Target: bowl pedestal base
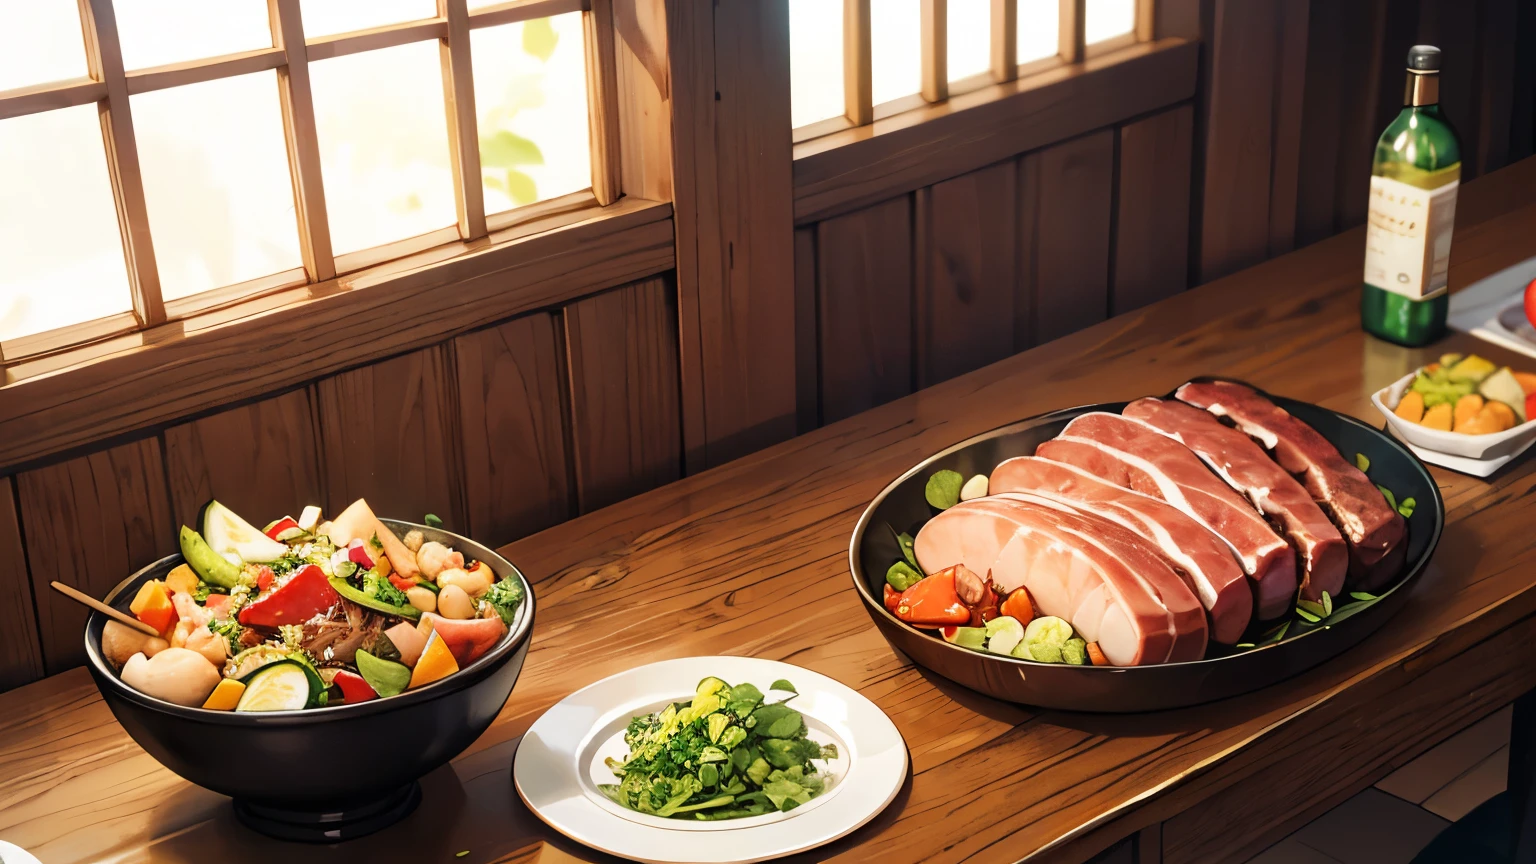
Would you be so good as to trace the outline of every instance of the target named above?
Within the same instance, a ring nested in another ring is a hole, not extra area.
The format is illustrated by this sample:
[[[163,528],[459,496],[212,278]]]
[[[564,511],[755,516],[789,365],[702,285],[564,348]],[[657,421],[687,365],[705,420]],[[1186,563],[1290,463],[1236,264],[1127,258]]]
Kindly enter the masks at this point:
[[[337,811],[295,810],[271,807],[240,800],[233,801],[235,814],[242,824],[259,833],[285,841],[316,843],[332,843],[358,838],[381,830],[408,816],[421,803],[420,783],[414,782],[376,800]]]

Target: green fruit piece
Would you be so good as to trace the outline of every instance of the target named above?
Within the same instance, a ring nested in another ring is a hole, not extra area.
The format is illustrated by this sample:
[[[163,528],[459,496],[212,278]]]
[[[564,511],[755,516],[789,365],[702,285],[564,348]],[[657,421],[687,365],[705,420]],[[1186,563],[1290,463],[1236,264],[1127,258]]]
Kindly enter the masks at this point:
[[[188,564],[204,582],[228,589],[236,585],[241,572],[240,568],[212,550],[201,535],[186,526],[181,526],[179,539],[181,551]]]
[[[943,638],[950,643],[974,650],[982,650],[987,636],[987,629],[980,627],[949,626],[942,629]]]
[[[1059,617],[1051,616],[1042,616],[1032,620],[1025,630],[1023,640],[1026,644],[1043,644],[1059,648],[1075,635],[1069,623]]]
[[[355,657],[355,663],[361,676],[382,698],[398,695],[408,687],[411,679],[411,670],[402,664],[378,658],[363,650],[359,650]]]
[[[964,483],[963,475],[951,470],[940,470],[930,477],[925,486],[925,498],[930,505],[939,510],[946,510],[956,505],[960,499],[960,493]]]
[[[922,574],[909,565],[904,561],[898,561],[889,568],[886,575],[886,581],[896,591],[903,592],[923,578]]]
[[[1018,620],[1010,616],[1002,616],[986,622],[987,646],[988,652],[1006,656],[1010,656],[1019,643],[1023,641],[1025,628]]]
[[[298,663],[285,661],[262,667],[249,678],[235,710],[241,712],[259,712],[300,710],[310,703],[312,694],[311,680],[307,671]]]
[[[1085,641],[1079,637],[1074,637],[1066,641],[1061,648],[1062,657],[1064,662],[1071,665],[1085,665],[1088,661]]]

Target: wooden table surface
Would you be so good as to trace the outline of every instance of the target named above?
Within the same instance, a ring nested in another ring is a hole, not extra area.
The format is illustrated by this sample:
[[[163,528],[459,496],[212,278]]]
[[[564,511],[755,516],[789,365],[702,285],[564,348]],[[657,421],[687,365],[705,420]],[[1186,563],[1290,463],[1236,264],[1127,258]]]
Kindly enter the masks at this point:
[[[1165,862],[1238,861],[1536,684],[1536,475],[1527,456],[1486,482],[1434,469],[1447,503],[1448,523],[1438,554],[1400,614],[1364,644],[1326,666],[1258,693],[1194,709],[1124,717],[1039,711],[993,701],[910,665],[879,637],[852,589],[847,564],[848,536],[861,509],[884,484],[923,457],[966,437],[1049,409],[1164,392],[1196,373],[1221,373],[1377,422],[1367,394],[1443,350],[1469,350],[1532,369],[1536,363],[1458,335],[1426,350],[1406,350],[1367,339],[1356,326],[1363,232],[1351,232],[518,542],[504,550],[532,579],[541,606],[533,646],[518,686],[491,730],[457,761],[424,779],[424,805],[399,826],[339,847],[304,847],[270,841],[237,825],[227,799],[193,787],[159,766],[125,735],[80,668],[0,696],[0,837],[33,851],[47,864],[104,860],[186,862],[285,861],[595,861],[604,857],[552,834],[518,801],[508,771],[520,735],[553,701],[602,677],[652,660],[723,652],[773,658],[818,670],[862,691],[891,715],[910,747],[913,774],[890,808],[870,825],[803,860],[955,861],[1081,861],[1133,834]],[[1468,284],[1536,253],[1536,159],[1472,182],[1461,193],[1451,285]],[[302,783],[305,766],[277,766]]]

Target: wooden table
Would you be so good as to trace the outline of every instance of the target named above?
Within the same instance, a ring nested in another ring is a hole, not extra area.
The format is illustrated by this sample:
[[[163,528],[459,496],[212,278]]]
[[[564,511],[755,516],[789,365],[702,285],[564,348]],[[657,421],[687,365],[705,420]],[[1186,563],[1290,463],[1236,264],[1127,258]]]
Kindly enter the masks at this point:
[[[518,802],[508,771],[520,735],[554,700],[599,678],[652,660],[710,653],[748,654],[801,664],[855,686],[889,713],[910,745],[913,776],[886,813],[858,832],[805,860],[955,861],[1081,861],[1127,837],[1138,837],[1146,862],[1238,861],[1536,685],[1536,461],[1524,457],[1487,482],[1436,469],[1449,514],[1439,553],[1401,613],[1363,645],[1327,666],[1261,692],[1204,707],[1146,715],[1100,716],[1038,711],[993,701],[911,666],[877,635],[849,584],[846,545],[857,514],[883,485],[920,458],[969,436],[1048,409],[1163,392],[1196,373],[1223,373],[1377,422],[1367,394],[1441,351],[1470,349],[1514,364],[1523,360],[1459,335],[1428,350],[1405,350],[1365,338],[1355,324],[1363,233],[1359,229],[513,544],[503,551],[530,574],[541,605],[532,651],[514,694],[490,731],[457,761],[424,779],[425,804],[403,824],[341,847],[299,847],[264,839],[236,825],[228,800],[191,786],[160,767],[125,735],[79,668],[0,697],[0,837],[34,851],[48,864],[101,860],[144,861],[593,861],[602,857],[552,834]],[[1462,194],[1451,274],[1452,286],[1466,285],[1536,252],[1536,159],[1469,184]]]

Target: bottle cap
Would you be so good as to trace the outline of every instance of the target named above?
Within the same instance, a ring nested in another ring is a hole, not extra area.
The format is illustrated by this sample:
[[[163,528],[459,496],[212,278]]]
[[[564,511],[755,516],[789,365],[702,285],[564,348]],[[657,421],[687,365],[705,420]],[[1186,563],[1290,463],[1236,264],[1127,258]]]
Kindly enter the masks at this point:
[[[1414,71],[1439,71],[1441,67],[1441,51],[1437,47],[1429,45],[1415,45],[1409,51],[1407,61],[1407,69]]]

